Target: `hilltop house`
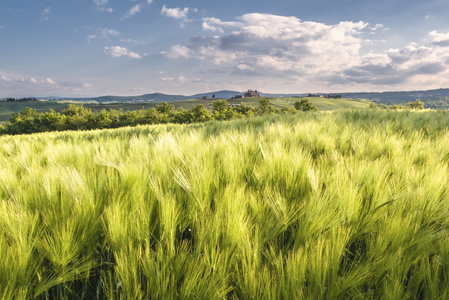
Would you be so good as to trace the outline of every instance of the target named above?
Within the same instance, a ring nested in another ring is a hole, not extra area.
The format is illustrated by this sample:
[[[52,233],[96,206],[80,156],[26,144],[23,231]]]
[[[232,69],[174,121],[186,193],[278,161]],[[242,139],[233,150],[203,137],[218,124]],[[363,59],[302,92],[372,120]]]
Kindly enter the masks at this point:
[[[237,95],[233,98],[239,99],[237,98],[247,98],[256,97],[260,97],[260,95],[257,90],[254,91],[250,89],[243,95]]]
[[[258,90],[252,91],[254,90],[248,90],[244,95],[245,98],[254,97],[260,97],[260,94],[256,91]]]

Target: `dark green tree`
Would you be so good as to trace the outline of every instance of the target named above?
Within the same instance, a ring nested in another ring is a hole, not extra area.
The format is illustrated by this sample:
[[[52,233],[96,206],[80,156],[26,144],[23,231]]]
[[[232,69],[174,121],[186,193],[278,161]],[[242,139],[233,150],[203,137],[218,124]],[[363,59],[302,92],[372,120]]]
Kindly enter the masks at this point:
[[[211,120],[211,115],[210,111],[205,108],[204,105],[200,104],[194,107],[189,111],[190,115],[190,122],[203,122]]]
[[[241,105],[234,108],[234,111],[236,111],[239,117],[249,117],[253,116],[256,110],[257,109],[253,106],[247,104],[243,102],[240,104]]]
[[[269,99],[265,98],[263,98],[258,101],[259,104],[257,108],[257,113],[258,115],[271,114],[274,112],[274,108],[273,107],[270,103]]]
[[[16,113],[10,118],[10,122],[7,126],[6,129],[8,133],[13,134],[32,133],[39,132],[39,127],[38,120],[39,116],[36,110],[28,107],[26,107],[22,112]]]
[[[232,107],[230,107],[228,102],[225,100],[215,100],[217,101],[213,101],[213,118],[216,120],[230,120],[236,117],[237,114]]]
[[[309,100],[304,98],[299,101],[294,102],[294,106],[296,110],[305,111],[316,111],[319,109]]]
[[[67,117],[68,116],[57,113],[52,109],[50,111],[39,114],[39,131],[44,131],[42,132],[51,131],[59,131],[67,129]]]
[[[406,108],[420,110],[424,108],[424,103],[423,103],[418,99],[417,99],[413,102],[411,102],[407,103]]]
[[[190,112],[186,110],[181,107],[182,108],[177,109],[174,114],[172,119],[174,123],[182,124],[189,123],[191,118]]]
[[[174,110],[174,105],[170,104],[170,105],[166,102],[161,103],[163,104],[157,105],[156,106],[156,110],[160,112],[160,113],[167,114],[172,114]]]

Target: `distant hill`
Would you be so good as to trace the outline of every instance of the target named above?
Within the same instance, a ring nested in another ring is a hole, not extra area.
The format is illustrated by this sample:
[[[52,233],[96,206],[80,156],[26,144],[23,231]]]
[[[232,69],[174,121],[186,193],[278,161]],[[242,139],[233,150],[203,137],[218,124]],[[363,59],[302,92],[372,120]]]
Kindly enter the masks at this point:
[[[206,96],[212,98],[214,94],[217,99],[229,99],[237,95],[243,95],[245,92],[234,91],[230,90],[223,90],[219,91],[215,91],[204,93],[200,93],[192,95],[172,95],[160,93],[156,93],[140,95],[136,96],[115,96],[111,95],[96,97],[71,98],[67,97],[41,97],[41,99],[62,101],[60,100],[69,101],[89,102],[106,103],[112,103],[133,102],[137,103],[142,102],[167,102],[180,101],[194,99],[200,99]],[[260,93],[261,96],[266,97],[285,97],[304,96],[307,94],[280,94]]]
[[[212,98],[212,97],[214,94],[216,98],[221,98],[228,99],[235,96],[236,95],[241,95],[244,93],[235,91],[227,90],[220,90],[222,91],[218,91],[206,93],[201,93],[190,96],[189,99],[199,99],[205,96]]]
[[[379,92],[372,92],[350,93],[335,93],[341,95],[345,98],[358,99],[366,99],[371,100],[375,102],[386,104],[395,104],[411,102],[417,99],[425,100],[428,99],[440,97],[449,97],[449,89],[433,89],[435,90],[415,91],[401,91]]]
[[[149,102],[168,102],[173,101],[186,100],[191,99],[190,97],[181,95],[170,95],[159,93],[154,93],[150,94],[146,94],[138,96],[104,96],[86,99],[89,101],[97,101],[98,103],[111,102]]]
[[[182,101],[194,99],[200,99],[205,96],[212,98],[213,94],[217,98],[229,99],[237,95],[243,95],[246,91],[242,92],[229,90],[221,90],[219,91],[213,91],[205,93],[200,93],[192,95],[172,95],[160,93],[156,93],[133,96],[115,96],[111,95],[98,97],[68,98],[70,97],[42,97],[39,99],[56,100],[66,100],[83,102],[110,103],[148,103],[165,102]],[[435,90],[415,91],[401,91],[379,92],[329,93],[314,93],[312,94],[335,95],[340,95],[344,98],[353,99],[366,99],[374,102],[391,105],[394,104],[403,104],[420,99],[424,102],[435,101],[435,99],[440,102],[443,101],[449,105],[449,89],[433,89]],[[309,93],[287,94],[265,93],[259,91],[260,95],[264,97],[271,97],[275,98],[288,97],[305,97]]]

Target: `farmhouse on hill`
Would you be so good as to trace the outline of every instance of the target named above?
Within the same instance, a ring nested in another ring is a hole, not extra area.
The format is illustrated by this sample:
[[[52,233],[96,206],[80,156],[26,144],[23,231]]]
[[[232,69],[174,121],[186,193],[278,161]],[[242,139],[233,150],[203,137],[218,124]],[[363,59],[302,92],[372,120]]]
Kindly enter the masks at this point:
[[[254,90],[248,90],[244,95],[245,98],[254,97],[260,97],[260,94],[256,91],[258,90],[252,91]]]
[[[244,95],[237,95],[233,98],[247,98],[256,97],[260,97],[260,95],[257,90],[252,91],[254,90],[249,89]]]

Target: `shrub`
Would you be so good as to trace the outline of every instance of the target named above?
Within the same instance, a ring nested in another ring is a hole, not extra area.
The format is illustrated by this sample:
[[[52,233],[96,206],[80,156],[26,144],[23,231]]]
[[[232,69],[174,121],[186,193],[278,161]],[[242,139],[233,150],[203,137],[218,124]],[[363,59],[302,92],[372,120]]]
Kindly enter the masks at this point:
[[[306,99],[301,99],[300,101],[296,101],[294,104],[294,106],[296,110],[305,111],[317,111],[318,109],[310,100]]]
[[[406,108],[420,110],[424,108],[424,103],[423,103],[418,99],[417,99],[413,102],[411,102],[407,103]]]

